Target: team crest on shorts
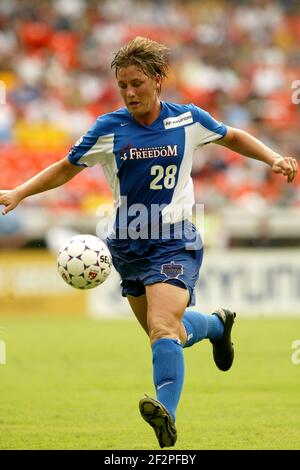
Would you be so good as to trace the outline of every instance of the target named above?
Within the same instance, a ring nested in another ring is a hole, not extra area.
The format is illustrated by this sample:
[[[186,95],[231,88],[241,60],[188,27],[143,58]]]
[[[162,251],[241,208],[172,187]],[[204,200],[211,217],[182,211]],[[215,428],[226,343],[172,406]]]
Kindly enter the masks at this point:
[[[164,274],[166,277],[171,278],[178,278],[179,275],[183,274],[183,265],[181,264],[176,264],[173,262],[170,263],[161,265],[161,274]]]

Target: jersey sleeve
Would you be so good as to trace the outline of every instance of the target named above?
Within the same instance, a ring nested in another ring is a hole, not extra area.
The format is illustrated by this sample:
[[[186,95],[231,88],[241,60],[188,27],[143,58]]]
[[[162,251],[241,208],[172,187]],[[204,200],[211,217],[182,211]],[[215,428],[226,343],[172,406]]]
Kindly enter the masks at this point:
[[[89,129],[87,133],[80,138],[72,147],[67,156],[70,163],[79,166],[91,167],[99,163],[104,163],[108,156],[112,154],[113,140],[114,134],[107,133],[107,130],[101,122],[101,118],[98,118],[94,125]]]
[[[208,112],[198,107],[193,105],[193,110],[194,118],[199,128],[197,134],[196,141],[196,145],[199,146],[213,142],[218,140],[226,135],[227,131],[227,126],[213,118]]]

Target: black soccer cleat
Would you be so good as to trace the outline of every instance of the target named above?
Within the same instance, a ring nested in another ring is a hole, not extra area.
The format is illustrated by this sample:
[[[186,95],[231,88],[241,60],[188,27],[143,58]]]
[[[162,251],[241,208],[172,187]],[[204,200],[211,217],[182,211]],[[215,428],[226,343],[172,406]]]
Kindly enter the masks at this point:
[[[233,344],[231,341],[231,331],[236,315],[236,313],[226,309],[220,308],[211,314],[218,316],[224,325],[224,331],[223,335],[221,339],[216,341],[211,341],[213,348],[213,355],[215,363],[220,370],[225,371],[229,370],[231,368],[234,358],[234,349]]]
[[[154,430],[160,446],[161,448],[174,446],[177,439],[177,432],[172,418],[170,414],[164,406],[158,401],[150,397],[146,396],[140,400],[139,405],[139,409],[142,417]]]

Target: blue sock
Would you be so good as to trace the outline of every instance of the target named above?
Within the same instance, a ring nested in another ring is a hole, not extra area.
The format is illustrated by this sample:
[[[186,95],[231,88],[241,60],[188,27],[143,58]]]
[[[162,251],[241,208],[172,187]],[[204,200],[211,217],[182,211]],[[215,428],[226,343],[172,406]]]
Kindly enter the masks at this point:
[[[175,423],[176,410],[180,397],[184,379],[184,361],[182,345],[180,341],[176,339],[162,338],[155,341],[152,345],[153,367],[153,377],[158,401],[162,403],[170,413]]]
[[[220,339],[222,337],[224,330],[224,324],[217,315],[210,315],[204,314],[194,311],[186,310],[184,314],[182,322],[186,330],[187,336],[187,341],[183,347],[189,347],[205,338],[212,340],[212,341]]]

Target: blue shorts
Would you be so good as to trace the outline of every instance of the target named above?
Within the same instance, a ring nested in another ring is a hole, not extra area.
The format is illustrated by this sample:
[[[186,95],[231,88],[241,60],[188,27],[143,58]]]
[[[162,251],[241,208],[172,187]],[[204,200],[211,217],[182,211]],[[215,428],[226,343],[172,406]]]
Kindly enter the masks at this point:
[[[107,243],[111,253],[114,266],[121,276],[122,296],[130,295],[136,297],[145,294],[145,286],[160,282],[167,282],[188,289],[190,294],[189,305],[195,305],[195,285],[198,279],[203,256],[203,248],[201,238],[194,225],[190,224],[190,232],[187,237],[183,234],[180,239],[171,236],[169,239],[146,240],[140,239],[134,240],[130,240],[107,239]],[[194,241],[191,243],[191,233],[194,237]]]

